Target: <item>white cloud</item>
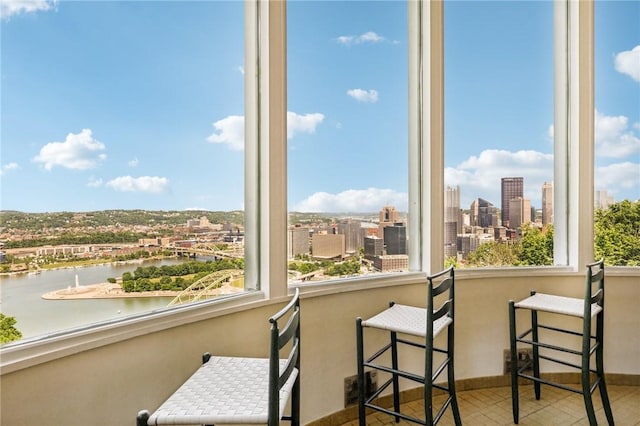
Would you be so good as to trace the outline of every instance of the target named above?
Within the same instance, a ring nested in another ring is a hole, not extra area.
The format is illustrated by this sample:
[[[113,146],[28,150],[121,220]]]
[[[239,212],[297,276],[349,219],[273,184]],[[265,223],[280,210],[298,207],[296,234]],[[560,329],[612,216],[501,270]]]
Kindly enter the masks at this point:
[[[45,145],[41,148],[40,152],[32,161],[43,164],[46,170],[50,170],[56,166],[78,170],[84,170],[93,168],[106,159],[106,155],[102,152],[106,149],[104,144],[93,138],[91,129],[84,129],[78,134],[69,133],[64,142],[52,142]]]
[[[107,182],[105,186],[113,189],[117,191],[128,192],[162,193],[167,189],[169,181],[165,177],[143,176],[135,178],[130,176],[121,176]]]
[[[136,167],[139,163],[139,161],[136,157],[128,162],[128,165],[131,167]]]
[[[640,163],[624,162],[595,168],[595,184],[597,188],[607,188],[608,191],[614,194],[618,192],[613,188],[640,189]]]
[[[352,189],[335,194],[324,192],[318,192],[313,194],[295,206],[293,210],[301,212],[378,212],[383,205],[393,205],[399,210],[406,211],[408,207],[408,194],[389,189],[369,188],[360,190]]]
[[[318,126],[324,119],[324,115],[320,113],[311,113],[302,115],[289,111],[287,113],[287,139],[293,138],[296,133],[304,133],[313,134]]]
[[[0,18],[8,20],[11,16],[23,13],[34,13],[40,11],[46,11],[55,7],[57,1],[39,0],[3,0],[0,3]]]
[[[243,75],[245,74],[245,71],[244,66],[240,65],[238,66],[237,67],[237,71]]]
[[[369,90],[357,89],[352,89],[347,91],[348,95],[353,98],[360,102],[369,102],[374,103],[378,101],[378,92],[373,89]]]
[[[640,153],[640,138],[633,131],[639,129],[634,124],[630,129],[628,123],[628,118],[624,116],[606,116],[595,110],[595,143],[597,155],[602,157],[617,158],[621,158],[638,153]]]
[[[224,144],[234,150],[244,150],[244,116],[239,116],[231,115],[212,124],[216,131],[206,139],[210,142]],[[320,113],[313,113],[301,115],[294,112],[287,111],[287,138],[290,139],[297,133],[304,133],[313,134],[318,126],[324,119],[324,115]]]
[[[244,150],[244,116],[231,115],[216,122],[213,125],[216,131],[206,139],[213,143],[220,143],[226,145],[233,150]]]
[[[619,72],[625,74],[629,76],[636,81],[640,82],[640,45],[634,47],[631,51],[625,51],[618,53],[615,57],[615,69]]]
[[[0,176],[2,176],[9,172],[14,170],[18,170],[20,168],[18,164],[14,162],[13,162],[3,165],[0,169]]]
[[[93,188],[101,187],[103,184],[103,180],[100,178],[96,178],[92,176],[93,177],[90,177],[87,183],[87,186],[90,187],[95,187]]]
[[[553,181],[553,155],[530,150],[513,152],[504,150],[483,150],[480,155],[471,157],[454,168],[450,167],[445,168],[445,184],[453,186],[458,184],[461,188],[461,208],[468,208],[472,200],[478,197],[484,198],[499,207],[501,200],[500,188],[501,178],[506,177],[524,177],[524,197],[530,199],[533,205],[540,200],[542,183]]]
[[[378,43],[384,41],[385,37],[379,35],[374,32],[370,31],[357,36],[350,35],[348,36],[340,36],[335,39],[339,42],[338,43],[346,45],[358,44],[367,43]]]

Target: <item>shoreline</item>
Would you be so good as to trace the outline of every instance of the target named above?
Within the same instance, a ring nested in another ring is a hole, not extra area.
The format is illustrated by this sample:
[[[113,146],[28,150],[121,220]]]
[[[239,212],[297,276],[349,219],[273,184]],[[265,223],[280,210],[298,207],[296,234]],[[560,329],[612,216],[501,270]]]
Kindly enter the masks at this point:
[[[104,283],[86,285],[66,288],[45,293],[41,297],[46,300],[62,300],[87,299],[131,298],[158,297],[175,297],[182,292],[174,291],[162,291],[162,290],[146,292],[125,292],[119,284],[115,283]]]
[[[63,265],[50,268],[42,268],[5,272],[0,272],[0,276],[9,276],[25,274],[39,274],[43,272],[65,269],[72,269],[108,265],[118,265],[141,264],[147,261],[155,261],[174,258],[172,255],[168,257],[161,257],[143,258],[124,260],[111,261],[94,263],[88,263],[73,265]]]
[[[183,293],[182,291],[172,291],[162,290],[142,292],[125,292],[119,284],[115,283],[99,283],[96,284],[66,288],[49,292],[42,295],[42,299],[49,300],[67,300],[90,299],[136,298],[161,297],[175,297]],[[207,292],[207,296],[216,296],[240,293],[246,290],[231,285],[226,283],[220,287],[211,290]]]

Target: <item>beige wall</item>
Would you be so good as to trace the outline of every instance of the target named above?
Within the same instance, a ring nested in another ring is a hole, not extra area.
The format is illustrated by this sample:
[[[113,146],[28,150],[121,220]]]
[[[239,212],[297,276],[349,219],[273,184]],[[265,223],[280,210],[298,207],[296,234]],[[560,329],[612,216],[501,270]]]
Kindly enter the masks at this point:
[[[22,425],[70,425],[88,424],[112,426],[134,424],[137,411],[144,408],[153,409],[199,366],[202,352],[210,351],[221,354],[263,355],[267,345],[266,318],[282,305],[265,306],[259,303],[254,308],[110,344],[2,375],[1,379],[0,422],[3,426]],[[355,356],[355,320],[357,316],[367,317],[385,308],[390,300],[408,304],[424,298],[423,285],[415,284],[392,287],[352,289],[338,285],[320,288],[302,295],[302,416],[303,424],[343,409],[343,379],[356,373]],[[584,277],[575,274],[565,276],[493,278],[457,278],[456,297],[456,379],[502,375],[503,352],[508,346],[507,302],[510,298],[519,299],[527,296],[530,289],[567,294],[581,294]],[[609,277],[606,283],[606,332],[605,366],[608,373],[640,375],[640,311],[637,306],[640,296],[638,277]],[[364,336],[370,350],[382,342],[382,333],[370,333]],[[419,368],[421,361],[417,354],[402,357]]]

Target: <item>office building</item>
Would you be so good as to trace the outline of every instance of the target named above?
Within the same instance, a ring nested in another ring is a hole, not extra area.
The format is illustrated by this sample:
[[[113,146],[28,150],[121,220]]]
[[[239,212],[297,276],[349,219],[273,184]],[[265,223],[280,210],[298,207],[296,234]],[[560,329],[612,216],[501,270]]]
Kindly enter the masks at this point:
[[[509,204],[510,200],[523,197],[523,177],[505,177],[501,179],[501,215],[502,225],[513,229],[513,226],[510,222],[510,208]]]
[[[553,224],[553,183],[544,182],[542,189],[542,195],[541,199],[542,205],[542,225]]]
[[[384,238],[385,251],[387,255],[392,255],[407,254],[407,247],[406,226],[401,223],[396,223],[392,226],[387,226],[383,229],[384,235],[383,240]]]

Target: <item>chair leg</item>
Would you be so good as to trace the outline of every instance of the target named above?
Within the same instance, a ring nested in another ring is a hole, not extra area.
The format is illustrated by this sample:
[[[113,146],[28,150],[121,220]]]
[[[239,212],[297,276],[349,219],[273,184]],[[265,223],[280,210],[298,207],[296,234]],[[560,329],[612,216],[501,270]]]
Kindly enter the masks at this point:
[[[603,336],[603,313],[601,312],[597,318],[597,328],[596,335],[598,344],[595,355],[597,376],[600,380],[598,385],[606,417],[609,425],[614,425],[614,421],[606,386],[604,368],[604,363],[603,356],[604,350],[603,345],[604,341]]]
[[[447,369],[449,394],[451,398],[451,406],[454,418],[455,425],[460,426],[462,425],[456,393],[455,386],[454,361],[454,345],[453,332],[452,325],[449,326],[448,346],[447,355],[449,358]]]
[[[363,343],[363,335],[362,320],[359,316],[356,320],[357,357],[357,367],[358,401],[359,426],[366,426],[365,397],[366,397],[365,388]]]
[[[393,396],[394,410],[397,414],[400,412],[399,377],[397,373],[398,367],[397,335],[396,332],[390,332],[391,336],[391,345],[392,367],[393,371],[392,375],[393,387]],[[396,415],[395,418],[395,422],[399,424],[400,417]]]
[[[532,364],[534,377],[539,380],[540,378],[539,347],[538,346],[539,339],[538,328],[538,320],[537,311],[533,310],[531,312],[532,334],[532,340],[534,343],[532,346],[532,353],[533,357]],[[540,400],[541,394],[541,384],[537,379],[534,383],[534,392],[536,400]]]
[[[300,374],[299,372],[294,386],[292,394],[291,409],[291,426],[300,426]]]
[[[591,426],[597,426],[597,421],[594,410],[591,389],[590,365],[591,333],[591,318],[584,318],[583,321],[584,321],[582,337],[582,347],[581,374],[582,392],[588,419]]]
[[[136,426],[147,426],[148,423],[147,423],[150,416],[150,412],[147,410],[143,410],[138,413],[138,414],[136,418]]]
[[[425,365],[423,398],[424,400],[424,412],[425,424],[431,426],[433,425],[433,350],[433,339],[427,338],[425,342]]]
[[[509,300],[509,319],[510,341],[511,369],[512,406],[513,418],[514,423],[518,425],[519,419],[518,385],[517,362],[516,328],[515,309],[515,304],[513,300]]]
[[[592,397],[590,389],[589,373],[587,369],[586,375],[583,370],[582,379],[582,391],[584,399],[586,411],[590,426],[597,426],[597,421],[594,410]]]

